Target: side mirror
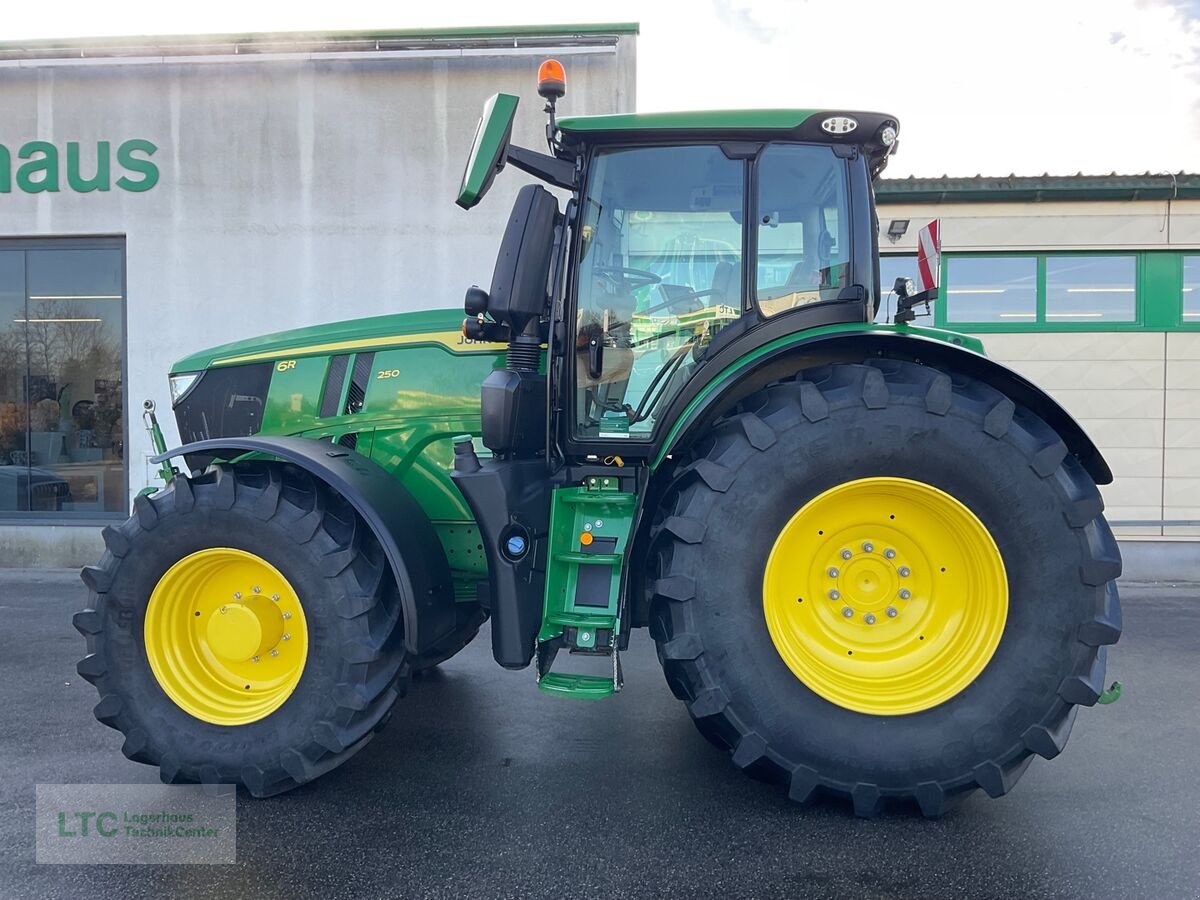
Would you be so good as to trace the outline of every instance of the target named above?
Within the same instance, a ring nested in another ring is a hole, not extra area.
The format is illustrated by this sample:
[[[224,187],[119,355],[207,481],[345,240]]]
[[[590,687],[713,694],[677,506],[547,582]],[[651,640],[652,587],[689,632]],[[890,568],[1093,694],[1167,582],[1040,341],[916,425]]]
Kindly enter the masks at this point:
[[[496,93],[485,104],[476,131],[461,183],[456,203],[464,209],[470,209],[480,201],[490,188],[496,175],[505,167],[514,119],[520,97],[510,94]]]

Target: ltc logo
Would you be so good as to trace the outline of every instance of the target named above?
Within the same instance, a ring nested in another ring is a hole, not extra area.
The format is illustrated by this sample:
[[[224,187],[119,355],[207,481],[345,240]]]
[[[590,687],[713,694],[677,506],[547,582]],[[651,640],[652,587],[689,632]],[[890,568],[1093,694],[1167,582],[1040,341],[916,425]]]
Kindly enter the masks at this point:
[[[114,836],[119,832],[116,824],[118,820],[117,814],[110,811],[98,812],[91,812],[75,811],[71,820],[66,812],[58,812],[58,836],[63,837],[87,837],[95,835],[108,838]],[[72,828],[80,829],[77,831],[69,830]],[[107,823],[112,823],[110,827]]]

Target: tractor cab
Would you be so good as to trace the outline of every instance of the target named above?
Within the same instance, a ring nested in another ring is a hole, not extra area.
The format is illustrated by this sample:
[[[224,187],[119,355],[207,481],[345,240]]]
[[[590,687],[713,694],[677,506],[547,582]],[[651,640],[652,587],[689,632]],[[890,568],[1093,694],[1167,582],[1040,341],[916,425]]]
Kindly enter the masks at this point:
[[[584,457],[623,446],[623,456],[649,456],[686,385],[718,351],[756,330],[762,337],[822,325],[871,322],[879,300],[876,224],[871,184],[896,146],[898,122],[885,114],[819,110],[781,110],[615,115],[555,119],[553,107],[566,88],[560,65],[549,60],[538,85],[547,102],[549,155],[510,144],[518,97],[499,93],[486,102],[457,199],[465,209],[477,204],[507,161],[569,194],[564,209],[550,191],[534,184],[523,189],[510,216],[490,294],[473,287],[467,294],[467,337],[520,343],[531,369],[535,347],[547,346],[555,383],[547,392],[509,377],[501,404],[511,412],[552,398],[554,433],[532,442],[537,423],[505,423],[508,440],[519,432],[528,439],[520,447],[485,432],[484,443],[499,453],[526,451]]]
[[[866,327],[879,304],[876,224],[871,183],[896,145],[898,123],[889,115],[828,110],[781,110],[618,115],[556,119],[555,105],[566,89],[562,67],[550,60],[540,73],[539,92],[546,101],[548,154],[510,143],[518,97],[499,93],[485,103],[457,201],[468,210],[481,199],[508,162],[543,181],[520,189],[506,228],[489,290],[473,287],[466,292],[464,334],[468,339],[507,342],[506,365],[491,372],[482,386],[482,443],[492,457],[480,459],[472,442],[460,442],[454,477],[480,526],[489,563],[494,655],[503,666],[523,667],[537,650],[539,677],[545,674],[557,649],[611,654],[626,631],[628,585],[624,569],[636,511],[688,411],[734,359],[749,356],[787,334],[834,326]],[[620,688],[617,675],[603,685],[545,676],[542,687],[576,694]]]

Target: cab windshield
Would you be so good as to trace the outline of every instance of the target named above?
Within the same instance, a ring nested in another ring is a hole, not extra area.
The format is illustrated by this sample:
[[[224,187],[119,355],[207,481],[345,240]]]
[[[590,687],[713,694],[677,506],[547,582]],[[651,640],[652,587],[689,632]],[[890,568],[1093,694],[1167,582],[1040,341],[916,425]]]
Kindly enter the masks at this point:
[[[578,287],[575,345],[576,435],[582,438],[647,439],[653,431],[656,417],[685,383],[713,336],[749,308],[744,287],[745,221],[755,221],[755,261],[750,295],[764,316],[835,297],[846,276],[848,222],[844,163],[826,146],[770,145],[757,156],[755,203],[746,203],[747,160],[729,158],[716,144],[611,150],[595,155],[579,226]]]

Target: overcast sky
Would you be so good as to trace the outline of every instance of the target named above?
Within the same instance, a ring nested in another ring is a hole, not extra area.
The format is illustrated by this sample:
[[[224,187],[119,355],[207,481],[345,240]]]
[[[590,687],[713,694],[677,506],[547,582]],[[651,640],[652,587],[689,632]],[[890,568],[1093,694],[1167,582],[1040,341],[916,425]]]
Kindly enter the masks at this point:
[[[876,109],[896,114],[901,122],[901,149],[888,175],[1008,174],[1200,171],[1200,0],[1007,0],[1001,4],[962,0],[610,0],[600,4],[553,4],[538,0],[462,0],[438,4],[373,0],[330,2],[247,0],[80,2],[28,4],[9,1],[0,20],[0,40],[65,36],[418,27],[632,21],[642,24],[638,47],[638,110],[776,106]]]

